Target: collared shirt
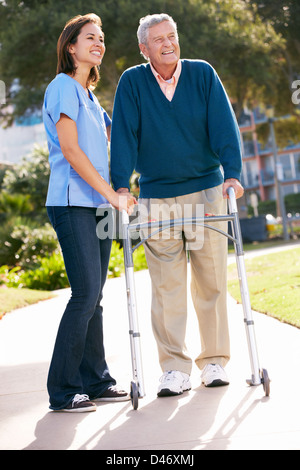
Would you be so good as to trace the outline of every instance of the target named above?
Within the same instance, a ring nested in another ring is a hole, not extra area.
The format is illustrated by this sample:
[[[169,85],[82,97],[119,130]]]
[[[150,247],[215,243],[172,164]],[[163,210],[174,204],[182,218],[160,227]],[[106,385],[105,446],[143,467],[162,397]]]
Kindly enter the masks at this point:
[[[78,143],[100,175],[109,183],[110,181],[109,175],[106,126],[110,124],[110,120],[94,95],[91,91],[89,99],[84,89],[76,80],[62,72],[51,82],[46,90],[43,109],[43,118],[47,137],[49,152],[49,161],[51,170],[46,205],[51,206],[74,206],[97,207],[104,204],[108,204],[107,200],[95,190],[73,169],[64,156],[61,149],[57,133],[56,126],[61,114],[65,114],[76,123],[78,135]]]
[[[152,65],[150,62],[150,65],[151,69],[162,91],[166,97],[169,101],[172,101],[181,72],[182,64],[181,66],[181,61],[179,60],[176,67],[175,71],[171,79],[169,80],[164,80],[161,76],[155,69]]]

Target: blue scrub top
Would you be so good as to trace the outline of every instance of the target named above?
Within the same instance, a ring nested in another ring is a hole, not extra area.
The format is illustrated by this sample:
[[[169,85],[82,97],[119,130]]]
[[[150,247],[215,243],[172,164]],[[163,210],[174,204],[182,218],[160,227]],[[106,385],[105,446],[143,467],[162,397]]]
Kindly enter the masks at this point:
[[[108,144],[106,127],[111,121],[93,93],[88,97],[83,87],[73,78],[61,72],[49,85],[45,93],[43,109],[43,119],[46,132],[49,151],[50,175],[47,197],[46,206],[69,206],[97,207],[101,205],[108,205],[108,201],[79,176],[64,157],[61,150],[56,129],[56,125],[63,113],[76,122],[78,135],[78,143],[100,175],[109,183],[108,153],[107,148]]]

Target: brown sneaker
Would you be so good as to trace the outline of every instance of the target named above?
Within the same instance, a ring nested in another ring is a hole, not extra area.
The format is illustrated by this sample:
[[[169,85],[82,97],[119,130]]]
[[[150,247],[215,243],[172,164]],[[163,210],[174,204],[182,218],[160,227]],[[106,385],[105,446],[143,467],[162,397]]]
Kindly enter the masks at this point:
[[[131,399],[129,394],[126,391],[118,389],[116,386],[110,386],[100,397],[92,399],[96,402],[114,402],[127,401]]]
[[[71,403],[66,407],[64,409],[58,410],[56,411],[69,412],[77,412],[77,413],[81,412],[85,412],[96,411],[97,407],[96,407],[95,403],[91,402],[89,399],[88,395],[82,394],[76,394],[73,399]]]

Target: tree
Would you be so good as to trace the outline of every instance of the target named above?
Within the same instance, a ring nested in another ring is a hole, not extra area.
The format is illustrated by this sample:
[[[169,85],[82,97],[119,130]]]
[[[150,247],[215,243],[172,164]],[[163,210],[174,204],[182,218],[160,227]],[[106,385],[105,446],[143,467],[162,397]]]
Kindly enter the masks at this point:
[[[279,148],[284,148],[292,144],[298,144],[300,141],[300,109],[298,104],[293,102],[292,97],[295,90],[292,83],[300,77],[300,6],[299,1],[291,0],[249,0],[249,2],[257,11],[262,19],[270,23],[275,31],[282,36],[285,44],[279,66],[276,71],[277,75],[277,92],[269,104],[273,104],[276,118],[274,123],[276,136],[276,141]],[[269,134],[269,125],[267,124],[258,127],[258,135],[260,142],[264,145],[267,141]]]
[[[283,54],[278,72],[278,81],[280,85],[278,89],[277,99],[275,103],[276,109],[278,114],[285,114],[289,112],[294,113],[298,111],[292,103],[291,96],[293,91],[292,84],[295,80],[300,78],[300,5],[299,1],[291,0],[250,0],[250,3],[255,5],[259,14],[263,20],[269,22],[277,33],[281,35],[285,42],[286,46],[283,50]]]
[[[114,91],[120,75],[126,68],[142,61],[137,44],[136,34],[139,18],[148,14],[164,11],[172,16],[178,24],[181,45],[182,57],[205,59],[215,66],[231,96],[237,103],[237,113],[247,101],[252,103],[254,99],[268,102],[273,99],[277,84],[277,69],[280,63],[284,45],[279,34],[277,34],[269,21],[263,22],[258,14],[257,9],[246,0],[152,0],[150,4],[148,0],[101,0],[67,0],[63,1],[45,0],[6,0],[0,3],[0,77],[5,83],[8,94],[6,103],[14,106],[5,108],[7,122],[41,109],[43,96],[46,86],[55,75],[56,65],[56,42],[64,24],[71,17],[79,13],[95,12],[101,16],[106,37],[107,52],[101,67],[102,80],[98,90],[101,94],[101,101],[107,94],[110,111]]]
[[[201,56],[214,65],[226,86],[230,96],[236,103],[236,112],[238,117],[245,103],[251,106],[258,103],[271,103],[274,99],[278,83],[276,79],[276,71],[281,60],[284,44],[280,35],[276,33],[268,21],[263,22],[254,6],[249,5],[248,1],[232,0],[221,0],[204,2],[200,1],[193,2],[196,7],[193,13],[191,22],[188,15],[180,16],[184,33],[184,45],[190,57],[198,57],[201,50]]]

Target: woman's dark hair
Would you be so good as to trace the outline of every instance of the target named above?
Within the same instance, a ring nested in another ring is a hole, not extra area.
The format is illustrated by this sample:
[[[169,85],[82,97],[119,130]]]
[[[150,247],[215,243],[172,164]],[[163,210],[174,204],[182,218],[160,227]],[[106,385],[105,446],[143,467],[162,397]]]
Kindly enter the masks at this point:
[[[70,44],[75,44],[83,26],[88,23],[94,23],[102,30],[102,23],[100,17],[93,13],[75,16],[67,22],[57,42],[57,56],[58,60],[56,74],[62,73],[74,75],[76,71],[76,67],[74,63],[71,55],[68,50]],[[100,77],[98,67],[96,66],[91,68],[87,83],[87,87],[95,88]]]

